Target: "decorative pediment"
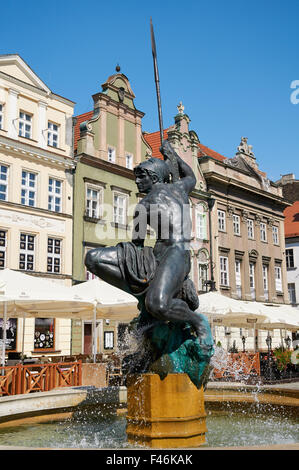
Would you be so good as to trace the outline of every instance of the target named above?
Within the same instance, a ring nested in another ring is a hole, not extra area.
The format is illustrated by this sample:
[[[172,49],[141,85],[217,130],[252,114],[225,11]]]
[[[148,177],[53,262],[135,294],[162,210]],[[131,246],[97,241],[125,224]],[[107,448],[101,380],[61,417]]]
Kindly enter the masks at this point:
[[[43,90],[48,93],[51,93],[51,91],[47,86],[36,74],[18,54],[10,54],[6,55],[0,55],[0,72],[5,73],[8,77],[12,77],[16,79]]]

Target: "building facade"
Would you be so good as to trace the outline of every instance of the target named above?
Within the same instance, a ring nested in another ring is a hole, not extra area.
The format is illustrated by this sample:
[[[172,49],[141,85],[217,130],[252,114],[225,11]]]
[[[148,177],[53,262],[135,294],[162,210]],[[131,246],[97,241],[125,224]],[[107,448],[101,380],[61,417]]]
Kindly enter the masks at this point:
[[[175,150],[182,159],[188,163],[193,170],[197,181],[196,186],[189,198],[192,223],[192,235],[190,247],[191,257],[191,266],[190,277],[193,281],[198,292],[201,293],[207,292],[208,288],[210,256],[209,213],[210,195],[207,190],[207,186],[199,165],[198,164],[198,150],[199,140],[195,131],[189,129],[190,119],[188,115],[184,112],[184,107],[181,102],[177,107],[178,112],[174,119],[174,125],[164,131],[164,138],[167,138]],[[154,133],[144,133],[144,137],[152,149],[152,156],[163,159],[163,157],[159,150],[161,145],[160,135],[159,131]]]
[[[201,147],[199,151],[199,164],[207,184],[207,188],[215,202],[212,213],[211,224],[212,241],[214,249],[212,263],[217,290],[223,294],[233,298],[248,301],[255,301],[274,304],[289,304],[285,256],[284,211],[289,204],[283,196],[281,186],[268,180],[266,174],[260,171],[251,145],[247,144],[247,138],[242,138],[235,157],[231,158],[210,155]],[[247,347],[256,350],[266,349],[265,332],[250,327],[245,331],[231,331],[226,328],[222,341],[227,341],[230,346],[233,340],[238,348],[242,347],[241,339],[243,335],[247,340]],[[275,346],[275,338],[272,345]]]
[[[86,270],[84,263],[86,252],[94,247],[109,246],[131,239],[133,210],[141,196],[137,191],[133,170],[149,153],[150,149],[143,137],[141,124],[144,113],[136,109],[134,102],[135,97],[127,77],[117,68],[116,73],[110,76],[102,86],[102,91],[93,95],[94,108],[91,112],[78,116],[75,131],[75,155],[76,167],[74,179],[74,238],[73,279],[75,283],[82,282],[93,277]],[[97,352],[109,353],[115,351],[118,345],[118,334],[122,334],[124,326],[111,321],[108,317],[105,321],[99,321],[97,328]],[[91,336],[92,326],[90,322],[73,321],[72,348],[73,353],[91,353]]]
[[[73,205],[72,176],[73,163],[72,154],[72,118],[74,107],[73,102],[52,92],[19,55],[0,55],[0,62],[0,236],[1,241],[0,268],[9,268],[71,286],[72,272],[72,209]],[[24,334],[24,353],[29,356],[58,351],[62,354],[70,354],[70,320],[34,319],[27,318]],[[8,349],[22,350],[23,320],[9,320],[14,326],[14,338]],[[41,341],[46,336],[51,339]]]
[[[290,304],[299,309],[299,201],[295,201],[291,206],[285,209],[285,241],[286,249],[285,254],[286,258],[287,278]]]

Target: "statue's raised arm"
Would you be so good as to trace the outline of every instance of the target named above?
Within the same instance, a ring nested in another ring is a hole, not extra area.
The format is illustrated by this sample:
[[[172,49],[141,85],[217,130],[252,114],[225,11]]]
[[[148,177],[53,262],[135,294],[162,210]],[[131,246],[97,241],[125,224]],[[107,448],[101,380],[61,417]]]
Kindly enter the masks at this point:
[[[194,173],[192,169],[175,151],[171,145],[168,140],[164,140],[160,149],[165,161],[170,163],[170,168],[173,166],[173,162],[176,162],[178,169],[179,176],[179,180],[183,185],[186,192],[190,194],[195,187],[196,183],[196,178]]]

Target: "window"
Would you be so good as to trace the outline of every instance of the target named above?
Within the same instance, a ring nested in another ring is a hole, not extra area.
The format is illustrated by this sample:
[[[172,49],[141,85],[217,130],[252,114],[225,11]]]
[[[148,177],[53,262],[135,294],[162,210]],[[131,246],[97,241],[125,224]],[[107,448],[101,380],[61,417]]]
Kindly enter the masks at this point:
[[[62,240],[50,237],[48,239],[48,246],[47,267],[47,272],[53,273],[57,273],[57,274],[61,272],[61,250]]]
[[[21,136],[27,138],[31,138],[32,134],[32,116],[26,113],[22,112],[20,112],[19,117],[19,136]]]
[[[112,331],[105,331],[104,334],[104,349],[113,349],[114,345],[114,332]]]
[[[3,106],[4,105],[0,104],[0,129],[3,129]]]
[[[126,215],[127,197],[126,195],[119,193],[114,193],[113,202],[113,217],[114,217],[113,221],[118,224],[126,225]]]
[[[293,249],[286,249],[286,266],[289,270],[289,268],[294,268],[294,256]]]
[[[275,266],[275,285],[276,291],[281,292],[282,292],[282,282],[281,267],[279,266]]]
[[[58,125],[51,122],[48,122],[48,130],[47,145],[50,146],[57,148],[58,146],[58,134],[59,130],[58,129]]]
[[[218,229],[221,231],[225,231],[226,226],[225,225],[225,212],[221,210],[218,210]]]
[[[197,211],[196,212],[196,237],[200,239],[207,239],[207,231],[206,214],[201,213]]]
[[[288,283],[288,287],[289,299],[291,303],[292,304],[296,304],[296,296],[295,285],[294,283],[290,283],[289,285]]]
[[[248,219],[247,222],[248,234],[248,238],[250,239],[254,239],[254,223],[252,219]]]
[[[0,167],[0,200],[7,200],[8,186],[8,167],[4,165],[1,164]]]
[[[61,212],[62,210],[62,181],[49,177],[48,194],[48,210],[54,211],[57,212]]]
[[[36,205],[36,183],[37,175],[34,173],[27,171],[23,170],[22,172],[21,189],[21,204],[32,206],[32,207]]]
[[[264,294],[265,300],[269,300],[268,282],[268,266],[265,264],[263,264],[262,267],[263,280],[263,284]]]
[[[102,200],[103,190],[96,187],[91,186],[87,186],[86,191],[86,213],[85,211],[86,216],[93,218],[100,218],[102,215]]]
[[[22,233],[20,235],[20,245],[19,264],[19,268],[20,270],[24,270],[33,271],[34,269],[35,242],[35,237],[36,236],[28,234]]]
[[[6,266],[6,258],[7,240],[7,232],[4,230],[0,229],[0,268],[5,268]]]
[[[228,286],[229,284],[228,265],[228,258],[226,257],[220,256],[220,284],[223,286]]]
[[[34,345],[34,349],[54,349],[54,318],[36,318],[35,321]]]
[[[108,147],[108,162],[115,163],[115,149],[110,147]]]
[[[280,244],[279,243],[279,236],[278,227],[276,226],[272,226],[272,233],[273,243],[276,245]]]
[[[266,242],[267,240],[267,231],[266,224],[264,223],[260,223],[260,233],[261,241],[262,241]]]
[[[242,296],[242,291],[241,272],[241,261],[239,260],[235,260],[235,270],[236,288],[237,294],[240,299]]]
[[[199,291],[207,291],[206,282],[208,278],[208,268],[207,264],[199,264],[198,267],[198,287]]]
[[[237,215],[233,214],[233,230],[235,235],[240,235],[240,217]]]
[[[133,156],[129,154],[127,154],[126,157],[126,168],[131,169],[133,169]]]
[[[255,299],[255,264],[253,263],[249,263],[249,274],[250,290],[252,299]]]

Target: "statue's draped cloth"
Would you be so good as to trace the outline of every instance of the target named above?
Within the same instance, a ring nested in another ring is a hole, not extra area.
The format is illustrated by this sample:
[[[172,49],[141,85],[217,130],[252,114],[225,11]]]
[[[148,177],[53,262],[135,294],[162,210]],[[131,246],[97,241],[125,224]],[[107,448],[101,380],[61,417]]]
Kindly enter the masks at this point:
[[[158,321],[147,312],[144,301],[147,289],[155,274],[159,261],[155,256],[153,248],[148,246],[140,247],[130,242],[120,242],[117,246],[118,261],[121,273],[128,286],[128,291],[138,298],[140,315],[130,323],[131,331],[137,336],[143,336],[139,351],[124,358],[124,367],[128,373],[139,373],[154,372],[159,374],[162,379],[169,373],[187,373],[194,384],[198,387],[206,383],[209,373],[209,366],[210,358],[213,353],[213,340],[207,320],[203,317],[203,326],[207,333],[204,343],[200,344],[197,338],[192,334],[190,325],[186,324],[182,325]],[[190,279],[186,278],[177,297],[182,299],[188,303],[190,309],[194,311],[198,308],[198,297],[193,283]],[[186,250],[186,257],[190,257],[190,253]]]

